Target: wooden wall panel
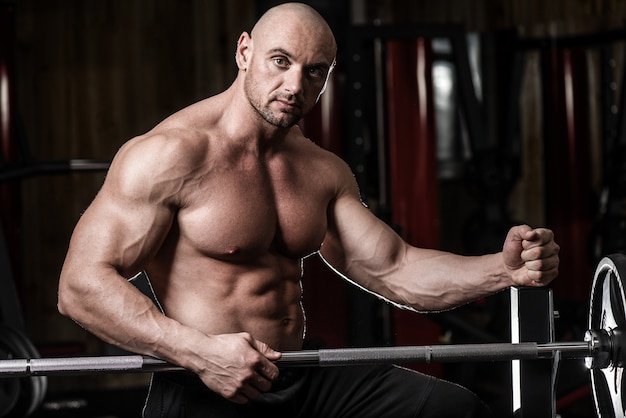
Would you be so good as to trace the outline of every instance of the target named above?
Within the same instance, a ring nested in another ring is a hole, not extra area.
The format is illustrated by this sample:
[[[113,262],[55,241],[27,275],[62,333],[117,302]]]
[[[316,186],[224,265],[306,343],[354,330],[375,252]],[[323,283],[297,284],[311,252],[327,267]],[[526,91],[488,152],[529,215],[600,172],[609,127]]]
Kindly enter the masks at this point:
[[[122,0],[93,1],[73,0],[20,0],[17,13],[19,110],[24,134],[34,161],[76,158],[87,158],[109,161],[123,142],[149,129],[164,117],[185,106],[227,88],[235,77],[234,50],[241,31],[251,29],[256,13],[254,0],[217,1],[195,0],[182,1]],[[24,256],[23,276],[18,279],[29,335],[44,352],[53,351],[62,343],[62,350],[78,350],[77,354],[100,354],[108,348],[57,312],[56,299],[58,276],[73,227],[102,184],[104,172],[32,177],[22,181],[23,232],[21,238]],[[51,380],[53,390],[78,385],[82,388],[144,383],[147,376],[105,376],[101,379],[59,378]]]

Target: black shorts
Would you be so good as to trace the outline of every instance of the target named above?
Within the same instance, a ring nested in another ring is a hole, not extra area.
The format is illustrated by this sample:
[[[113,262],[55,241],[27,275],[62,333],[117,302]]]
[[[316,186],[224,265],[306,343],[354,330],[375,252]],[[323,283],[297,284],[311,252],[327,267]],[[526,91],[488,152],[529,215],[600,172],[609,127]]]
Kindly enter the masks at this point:
[[[296,368],[283,369],[279,378],[274,384],[271,391],[244,405],[234,403],[207,389],[196,375],[184,373],[157,373],[153,377],[143,416],[147,418],[182,417],[190,418],[233,417],[244,417],[303,418],[307,417],[326,418],[344,417],[373,418],[435,417],[439,418],[454,417],[491,417],[489,410],[475,395],[463,387],[410,370],[392,365],[374,366]]]

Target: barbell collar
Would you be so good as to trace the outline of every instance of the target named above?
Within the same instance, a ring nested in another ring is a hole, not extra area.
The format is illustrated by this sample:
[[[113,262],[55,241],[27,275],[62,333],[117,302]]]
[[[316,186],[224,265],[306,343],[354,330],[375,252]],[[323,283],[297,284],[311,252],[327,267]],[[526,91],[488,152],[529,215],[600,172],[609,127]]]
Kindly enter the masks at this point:
[[[606,348],[595,345],[595,341],[584,341],[582,342],[556,342],[537,344],[538,356],[540,358],[552,357],[555,352],[559,352],[562,358],[585,358],[591,356],[600,350]]]

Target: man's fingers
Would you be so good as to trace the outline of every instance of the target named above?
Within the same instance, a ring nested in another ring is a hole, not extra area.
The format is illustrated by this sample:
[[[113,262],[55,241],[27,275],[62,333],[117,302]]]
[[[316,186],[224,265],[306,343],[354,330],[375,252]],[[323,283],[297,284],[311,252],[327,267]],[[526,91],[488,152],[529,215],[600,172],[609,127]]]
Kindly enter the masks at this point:
[[[254,372],[255,373],[250,373],[249,377],[241,379],[237,383],[233,383],[230,387],[230,390],[226,389],[223,395],[225,398],[233,402],[242,404],[258,397],[263,393],[271,389],[272,383],[270,380],[258,373]]]
[[[240,394],[244,395],[248,399],[254,399],[260,396],[261,394],[270,390],[274,379],[270,379],[263,375],[263,373],[259,371],[258,373],[255,373],[248,378],[244,380],[243,385],[240,390]]]
[[[545,258],[532,258],[525,262],[525,267],[530,271],[535,271],[539,272],[552,270],[558,267],[558,260],[554,257],[547,257]]]
[[[241,404],[258,397],[271,389],[272,383],[279,375],[279,370],[274,361],[280,358],[283,354],[272,349],[266,344],[256,340],[248,333],[242,332],[235,334],[225,334],[215,338],[222,338],[227,343],[216,345],[221,348],[218,352],[221,362],[208,362],[210,368],[201,373],[201,377],[207,386],[217,392],[230,401]]]
[[[281,353],[273,349],[265,343],[257,340],[252,340],[251,345],[259,352],[269,359],[273,361],[280,359],[282,355]]]
[[[271,389],[273,380],[270,380],[264,377],[259,375],[254,384],[255,387],[261,392],[266,392],[270,390]]]
[[[279,375],[279,370],[277,366],[272,362],[264,358],[259,365],[256,370],[258,371],[259,375],[270,381],[275,380]]]
[[[246,384],[241,388],[240,393],[242,395],[247,398],[247,400],[255,399],[261,395],[261,393],[267,391],[271,385],[266,389],[264,390],[260,390],[256,385],[260,383],[254,384],[251,382],[247,384]]]
[[[264,343],[253,339],[251,343],[256,350],[262,355],[260,358],[256,367],[257,372],[271,381],[275,380],[279,374],[279,370],[274,361],[280,359],[282,355],[280,352],[274,350]]]

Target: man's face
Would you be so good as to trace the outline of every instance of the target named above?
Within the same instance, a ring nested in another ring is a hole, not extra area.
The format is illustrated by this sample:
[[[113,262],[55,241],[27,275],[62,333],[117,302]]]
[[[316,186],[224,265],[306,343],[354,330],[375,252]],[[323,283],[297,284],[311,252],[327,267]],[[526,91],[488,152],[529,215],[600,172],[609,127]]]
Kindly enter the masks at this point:
[[[334,44],[328,45],[328,41],[320,35],[306,33],[298,28],[291,28],[287,25],[266,36],[255,37],[252,41],[254,45],[244,84],[244,90],[250,104],[265,121],[277,127],[286,128],[293,126],[314,106],[325,86],[334,62]]]

